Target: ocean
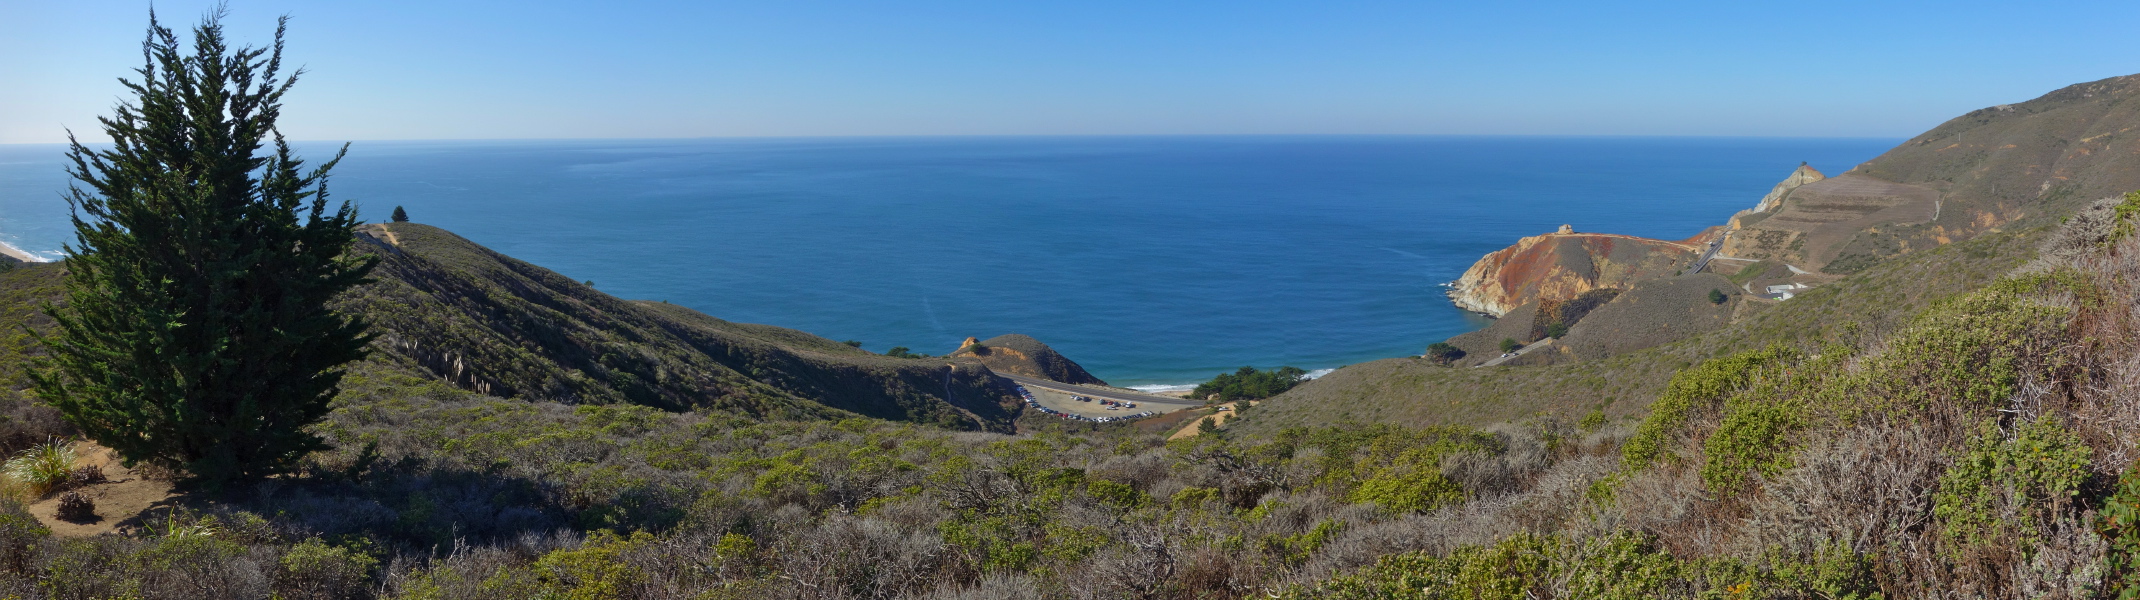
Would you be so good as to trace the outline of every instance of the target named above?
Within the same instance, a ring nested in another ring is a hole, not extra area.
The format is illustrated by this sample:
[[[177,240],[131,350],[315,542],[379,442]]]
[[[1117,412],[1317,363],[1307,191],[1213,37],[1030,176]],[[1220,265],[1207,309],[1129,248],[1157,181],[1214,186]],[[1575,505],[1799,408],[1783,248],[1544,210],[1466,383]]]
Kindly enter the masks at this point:
[[[1681,239],[1749,207],[1803,160],[1831,176],[1886,151],[1897,139],[1350,136],[1196,137],[1005,137],[424,142],[357,142],[334,175],[330,193],[358,203],[366,220],[383,221],[398,204],[417,222],[431,224],[625,298],[668,301],[733,321],[775,324],[881,351],[897,345],[932,354],[949,352],[965,337],[1024,332],[1047,343],[1113,384],[1151,387],[1190,384],[1242,366],[1320,369],[1420,352],[1427,344],[1483,326],[1485,319],[1452,306],[1442,288],[1485,253],[1568,223],[1577,230]],[[60,193],[67,186],[60,145],[0,145],[0,242],[55,258],[73,234]],[[298,144],[307,158],[326,159],[336,145]]]

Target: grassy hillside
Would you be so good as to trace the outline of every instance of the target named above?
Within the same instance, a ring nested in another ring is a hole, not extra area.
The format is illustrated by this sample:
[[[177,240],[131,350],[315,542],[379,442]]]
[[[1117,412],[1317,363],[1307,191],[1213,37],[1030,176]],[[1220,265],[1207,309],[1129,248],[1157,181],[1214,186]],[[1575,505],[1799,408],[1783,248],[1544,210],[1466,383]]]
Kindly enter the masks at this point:
[[[1009,430],[1015,398],[977,363],[887,358],[798,331],[770,326],[732,323],[669,304],[620,300],[536,266],[505,257],[443,230],[410,223],[368,227],[360,236],[360,248],[384,258],[371,283],[341,298],[339,308],[365,315],[378,335],[366,371],[408,373],[494,396],[582,404],[634,403],[671,410],[713,409],[762,418],[837,418],[854,415],[966,428]],[[0,273],[0,380],[11,398],[20,396],[27,357],[40,352],[23,326],[43,328],[47,320],[36,307],[61,298],[63,264],[20,265]]]
[[[1837,340],[1871,340],[1889,333],[1929,306],[1983,287],[2033,257],[2047,230],[2040,228],[2018,232],[1997,232],[1969,241],[1901,257],[1751,314],[1730,326],[1668,344],[1604,358],[1546,365],[1484,368],[1444,367],[1416,358],[1385,359],[1346,367],[1269,400],[1257,408],[1258,416],[1236,425],[1241,435],[1271,435],[1287,427],[1323,425],[1342,422],[1397,423],[1418,426],[1452,424],[1476,426],[1548,415],[1572,422],[1595,410],[1613,419],[1641,415],[1675,372],[1702,360],[1774,344],[1809,348]],[[1610,303],[1577,323],[1577,329],[1610,322]]]
[[[1147,430],[1039,420],[1019,436],[928,427],[929,415],[975,414],[958,382],[985,379],[981,366],[882,358],[790,330],[722,321],[666,305],[620,301],[435,229],[405,224],[366,232],[368,248],[386,255],[379,282],[346,298],[393,339],[352,374],[319,431],[335,448],[305,456],[297,472],[214,495],[183,493],[128,521],[118,535],[60,538],[12,485],[0,492],[0,596],[26,598],[215,598],[940,600],[1561,599],[2115,598],[2140,592],[2140,314],[2140,193],[2076,213],[2055,227],[2011,228],[1894,258],[1762,311],[1730,307],[1735,322],[1701,336],[1607,358],[1536,367],[1467,370],[1400,358],[1349,367],[1250,409],[1218,431],[1170,442]],[[57,292],[57,266],[0,271],[10,329],[38,318],[24,306]],[[12,436],[41,426],[13,412],[0,426]],[[0,345],[18,383],[24,344]],[[910,422],[847,415],[872,410]]]
[[[2101,235],[2062,235],[2054,246],[2078,250],[2016,279],[1973,274],[2012,271],[2043,234],[1993,236],[1890,263],[1795,309],[1791,300],[1760,316],[1863,310],[1864,326],[1835,325],[1819,352],[1666,346],[1725,357],[1684,368],[1655,359],[1622,374],[1669,380],[1639,424],[1535,418],[1522,425],[1412,427],[1364,420],[1250,436],[1236,426],[1172,443],[1133,428],[1045,422],[1023,435],[959,432],[874,419],[763,421],[712,411],[672,412],[628,404],[582,405],[483,396],[374,362],[362,365],[320,430],[337,448],[308,457],[301,473],[225,497],[179,497],[127,535],[59,540],[0,499],[0,593],[31,597],[588,598],[920,599],[929,600],[1612,598],[2089,597],[2113,595],[2140,549],[2140,531],[2094,529],[2092,513],[2140,503],[2140,474],[2121,475],[2140,449],[2119,427],[2139,416],[2132,306],[2139,238],[2104,253]],[[1446,369],[1441,374],[1561,372],[1626,358],[1529,369]],[[1954,287],[1892,296],[1879,288],[1938,280]],[[1280,416],[1274,400],[1235,420],[1251,425]]]
[[[1856,172],[1895,182],[1935,186],[1941,191],[1948,207],[1938,224],[1954,231],[1972,231],[1971,221],[1990,215],[2001,221],[2030,216],[2055,218],[2072,213],[2090,201],[2140,189],[2140,117],[2140,74],[2068,86],[2028,101],[1976,110],[1948,121],[1855,168]]]
[[[1011,397],[979,366],[883,357],[797,331],[768,326],[730,323],[671,305],[620,300],[542,268],[500,255],[446,231],[412,223],[366,226],[360,233],[363,250],[384,257],[372,283],[346,296],[341,307],[367,316],[379,335],[372,360],[445,380],[459,387],[490,395],[586,404],[627,402],[673,410],[707,407],[762,417],[827,418],[846,413],[959,427],[1009,428]]]

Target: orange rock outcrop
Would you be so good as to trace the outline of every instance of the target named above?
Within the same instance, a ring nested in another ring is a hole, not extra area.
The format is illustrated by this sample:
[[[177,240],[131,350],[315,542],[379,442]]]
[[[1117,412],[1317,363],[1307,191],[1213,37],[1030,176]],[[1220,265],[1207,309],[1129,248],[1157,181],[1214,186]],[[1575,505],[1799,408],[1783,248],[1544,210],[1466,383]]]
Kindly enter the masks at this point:
[[[1700,248],[1718,233],[1715,227],[1688,240],[1672,241],[1613,234],[1579,233],[1552,233],[1522,238],[1514,245],[1481,258],[1453,284],[1449,295],[1460,308],[1498,316],[1533,300],[1565,301],[1598,288],[1624,288],[1637,280],[1670,275],[1692,263]]]

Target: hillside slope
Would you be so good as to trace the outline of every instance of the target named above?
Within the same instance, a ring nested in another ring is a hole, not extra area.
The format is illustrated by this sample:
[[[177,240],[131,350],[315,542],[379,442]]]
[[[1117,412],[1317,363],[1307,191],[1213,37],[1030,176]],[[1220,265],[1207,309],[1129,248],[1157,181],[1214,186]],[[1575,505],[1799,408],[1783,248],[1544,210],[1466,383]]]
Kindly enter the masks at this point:
[[[857,415],[965,429],[1010,431],[1019,404],[985,365],[973,360],[903,359],[877,355],[799,331],[772,326],[728,322],[671,304],[621,300],[542,268],[497,253],[439,228],[410,223],[360,226],[357,250],[383,258],[369,283],[339,298],[336,308],[362,314],[377,335],[371,356],[351,370],[366,374],[407,373],[486,395],[577,404],[633,403],[670,410],[713,409],[759,418],[814,419]],[[46,327],[39,304],[61,299],[64,263],[17,266],[0,272],[0,297],[9,300],[0,315],[0,377],[9,398],[20,396],[22,366],[40,350],[23,327]]]
[[[1745,317],[1727,326],[1674,342],[1607,357],[1537,366],[1475,368],[1439,366],[1419,358],[1395,358],[1350,365],[1259,404],[1256,418],[1245,419],[1236,427],[1243,436],[1273,435],[1286,427],[1321,426],[1345,422],[1479,426],[1546,416],[1571,422],[1595,409],[1611,420],[1641,415],[1676,372],[1699,361],[1776,344],[1813,349],[1830,342],[1878,339],[1933,304],[1979,289],[2033,257],[2046,229],[1999,233],[1894,259]],[[1606,312],[1609,303],[1575,325],[1575,330],[1617,322]]]
[[[2073,85],[2025,102],[1989,107],[1954,118],[1835,178],[1809,183],[1789,193],[1776,210],[1734,220],[1743,226],[1725,247],[1726,255],[1783,260],[1806,270],[1851,274],[1887,257],[1966,239],[1998,228],[2035,223],[2071,214],[2087,203],[2140,188],[2140,104],[2129,101],[2140,95],[2140,74]]]
[[[384,258],[371,283],[345,296],[340,307],[366,315],[378,336],[372,361],[422,373],[483,394],[578,403],[628,402],[674,410],[707,407],[766,417],[828,417],[847,412],[879,418],[998,430],[1007,429],[1014,403],[984,366],[879,356],[798,331],[768,326],[730,323],[670,304],[623,301],[544,269],[496,253],[441,229],[410,223],[362,226],[359,251],[375,253]]]
[[[1064,383],[1108,385],[1105,381],[1093,376],[1078,364],[1036,339],[1022,334],[1004,334],[973,344],[963,345],[949,356],[956,358],[970,359],[985,365],[992,371],[1045,379]]]

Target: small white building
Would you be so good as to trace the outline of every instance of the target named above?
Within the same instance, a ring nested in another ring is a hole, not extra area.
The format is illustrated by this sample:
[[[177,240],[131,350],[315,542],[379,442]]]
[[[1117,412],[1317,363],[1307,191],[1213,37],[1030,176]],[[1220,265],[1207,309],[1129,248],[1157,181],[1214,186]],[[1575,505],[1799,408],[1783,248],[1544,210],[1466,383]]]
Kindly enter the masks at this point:
[[[1786,300],[1794,297],[1796,291],[1806,289],[1812,287],[1802,283],[1787,283],[1789,284],[1770,285],[1765,288],[1767,294],[1774,297],[1779,300]]]

